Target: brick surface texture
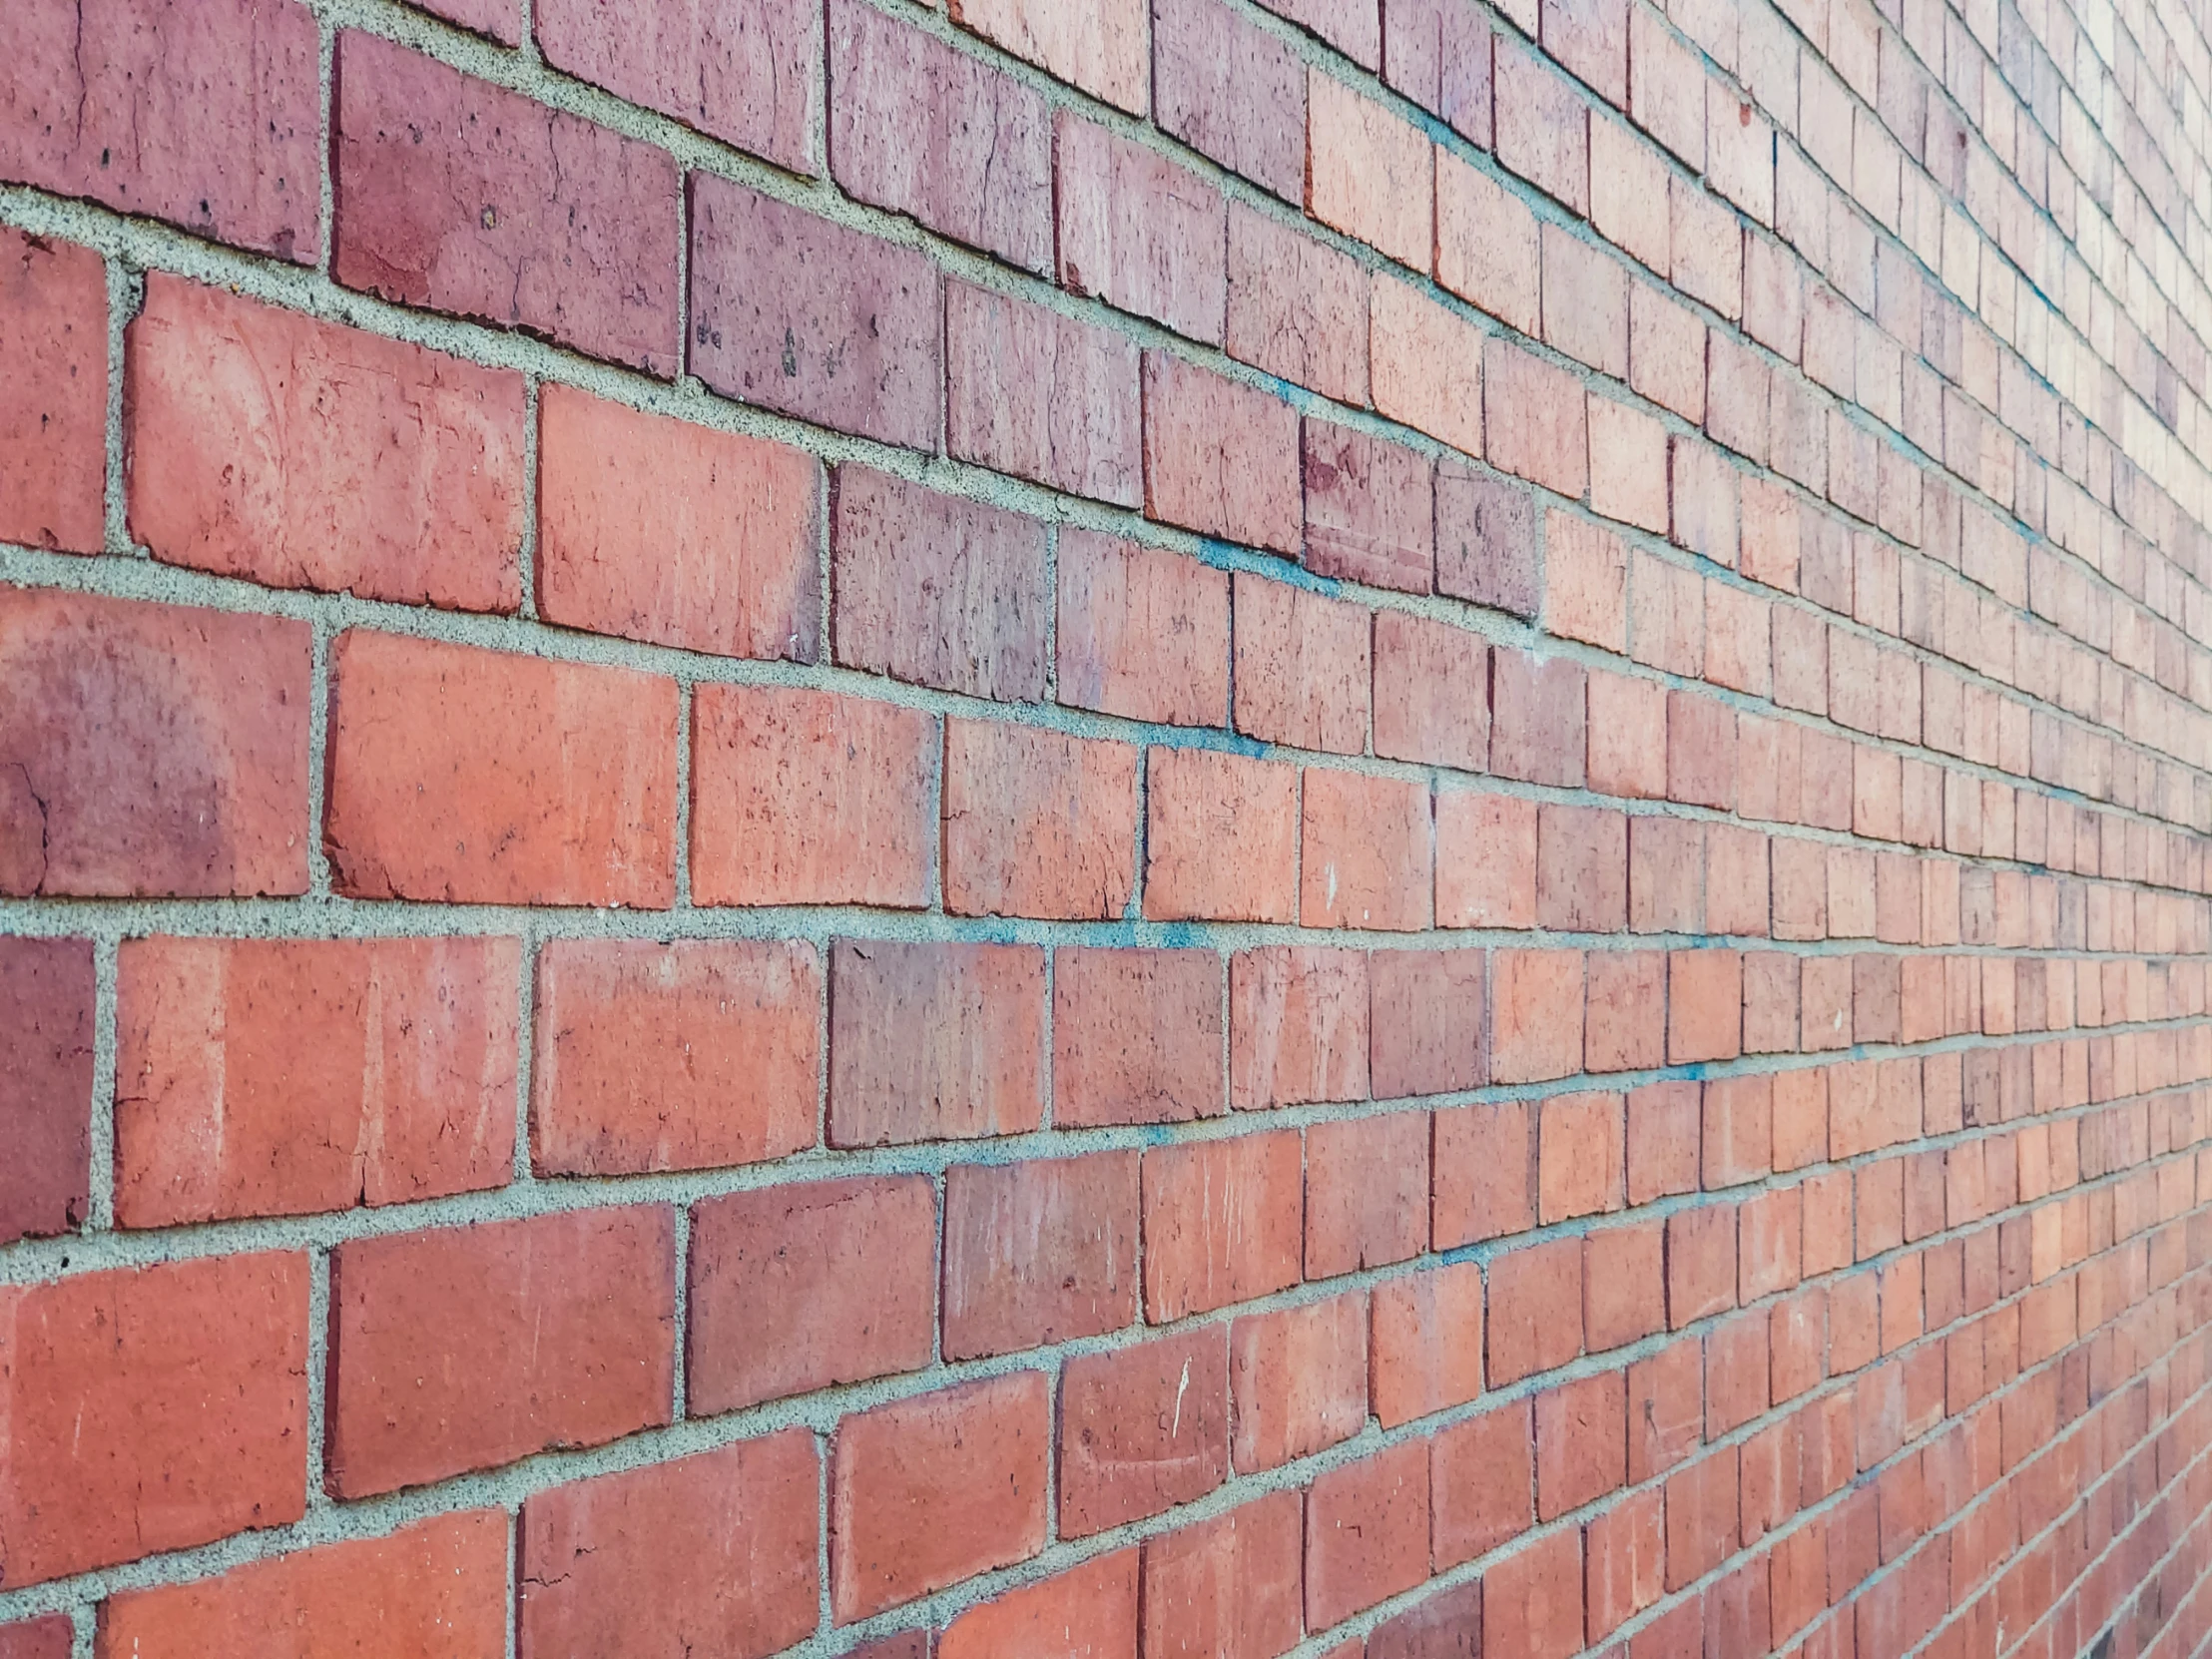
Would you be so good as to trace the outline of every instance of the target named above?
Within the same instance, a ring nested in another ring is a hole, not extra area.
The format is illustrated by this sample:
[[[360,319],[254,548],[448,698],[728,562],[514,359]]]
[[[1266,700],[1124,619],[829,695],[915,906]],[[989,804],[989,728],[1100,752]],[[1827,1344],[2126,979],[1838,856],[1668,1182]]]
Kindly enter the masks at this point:
[[[7,0],[0,77],[0,1659],[2199,1659],[2212,1621],[2212,9],[2182,0]]]

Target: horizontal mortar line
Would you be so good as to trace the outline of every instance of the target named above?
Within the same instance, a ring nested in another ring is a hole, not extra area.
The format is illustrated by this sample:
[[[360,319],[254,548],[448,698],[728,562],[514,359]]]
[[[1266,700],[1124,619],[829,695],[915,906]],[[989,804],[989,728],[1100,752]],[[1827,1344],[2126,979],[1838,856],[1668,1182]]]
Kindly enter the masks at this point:
[[[1373,755],[1311,750],[1249,737],[1229,726],[1188,726],[1131,719],[1059,703],[1010,703],[908,682],[834,663],[730,657],[552,625],[524,617],[411,606],[319,590],[271,588],[239,578],[149,560],[73,555],[0,545],[0,580],[43,589],[164,603],[218,606],[231,612],[306,622],[337,632],[365,630],[548,660],[653,674],[692,689],[700,685],[769,686],[836,691],[949,717],[1011,722],[1079,737],[1227,751],[1250,757],[1445,785],[1461,779],[1480,780],[1485,791],[1581,805],[1609,800],[1634,815],[1665,816],[1750,827],[1802,838],[1896,852],[1932,852],[1947,858],[2038,873],[2069,874],[2011,856],[1959,853],[1816,826],[1754,819],[1690,803],[1619,797]],[[1746,714],[1936,767],[1940,771],[2088,810],[2166,835],[2198,836],[2195,829],[2112,803],[2087,803],[2070,791],[1981,763],[1854,731],[1828,720],[1650,669],[1568,642],[1540,653],[1705,697]],[[2102,875],[2077,877],[2199,897],[2188,889]],[[2103,738],[2105,729],[2070,721]]]

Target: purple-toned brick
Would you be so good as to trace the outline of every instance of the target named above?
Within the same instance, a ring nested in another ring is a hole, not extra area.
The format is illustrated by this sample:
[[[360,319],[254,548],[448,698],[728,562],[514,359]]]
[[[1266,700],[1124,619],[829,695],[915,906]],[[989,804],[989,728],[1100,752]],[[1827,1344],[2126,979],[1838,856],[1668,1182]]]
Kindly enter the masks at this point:
[[[25,1237],[61,1234],[82,1223],[89,1189],[89,1133],[94,1071],[95,968],[89,939],[0,938],[0,1142],[8,1151],[0,1161],[0,1246]]]
[[[122,212],[165,220],[215,240],[310,265],[319,257],[319,43],[317,25],[304,6],[284,0],[14,0],[0,11],[0,53],[9,69],[0,93],[0,180],[92,200]]]
[[[718,392],[829,426],[910,448],[934,450],[938,435],[940,318],[937,270],[922,254],[843,228],[720,178],[693,176],[690,368]]]
[[[1048,602],[1043,525],[1012,512],[943,495],[861,466],[844,465],[835,472],[832,523],[833,647],[837,664],[971,695],[1013,701],[1039,699],[1044,690]]]
[[[523,27],[520,0],[411,0],[420,9],[509,47],[520,43]]]
[[[1160,127],[1222,165],[1294,204],[1303,204],[1306,152],[1306,74],[1291,46],[1217,0],[1154,0],[1155,117]]]
[[[1226,208],[1220,191],[1152,150],[1062,110],[1056,118],[1059,276],[1063,286],[1156,321],[1189,338],[1220,345],[1224,336],[1227,282]]]
[[[1534,497],[1523,488],[1447,459],[1438,466],[1435,500],[1435,590],[1526,618],[1534,615],[1541,599],[1536,560]]]
[[[1430,591],[1434,537],[1432,467],[1428,458],[1406,447],[1341,426],[1307,419],[1302,427],[1306,525],[1305,565],[1318,573],[1413,593]]]
[[[1229,283],[1225,349],[1232,357],[1301,386],[1358,406],[1368,403],[1370,382],[1370,278],[1358,261],[1315,238],[1237,203],[1229,212],[1228,251]]]
[[[401,302],[518,327],[598,356],[669,377],[678,367],[678,172],[667,153],[541,105],[371,36],[347,31],[339,39],[336,74],[334,276],[343,283]]]
[[[822,7],[781,0],[723,0],[640,9],[603,0],[537,0],[534,10],[537,41],[550,64],[794,172],[811,175],[819,171],[812,140],[815,97],[822,53]]]
[[[1487,149],[1492,139],[1491,31],[1475,0],[1383,0],[1382,74],[1388,85],[1474,143]]]
[[[832,0],[830,9],[830,162],[837,183],[855,199],[907,215],[934,231],[1040,275],[1050,272],[1053,238],[1050,113],[1042,96],[1008,76],[859,0]]]
[[[1142,501],[1140,353],[1135,341],[1025,300],[954,280],[946,281],[946,451],[954,457],[1121,506],[1138,507]]]
[[[1194,366],[1164,352],[1147,351],[1144,363],[1146,516],[1199,532],[1296,556],[1302,529],[1298,415],[1288,404],[1263,391]]]

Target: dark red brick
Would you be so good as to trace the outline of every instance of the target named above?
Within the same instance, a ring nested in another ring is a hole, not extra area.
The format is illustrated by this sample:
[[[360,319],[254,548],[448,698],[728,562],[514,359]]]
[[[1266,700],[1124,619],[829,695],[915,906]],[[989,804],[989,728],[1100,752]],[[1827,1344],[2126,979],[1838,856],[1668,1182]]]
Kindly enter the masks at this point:
[[[88,1198],[96,984],[92,945],[85,939],[12,937],[0,940],[0,1142],[11,1150],[0,1166],[0,1246],[25,1237],[62,1234],[83,1224]]]

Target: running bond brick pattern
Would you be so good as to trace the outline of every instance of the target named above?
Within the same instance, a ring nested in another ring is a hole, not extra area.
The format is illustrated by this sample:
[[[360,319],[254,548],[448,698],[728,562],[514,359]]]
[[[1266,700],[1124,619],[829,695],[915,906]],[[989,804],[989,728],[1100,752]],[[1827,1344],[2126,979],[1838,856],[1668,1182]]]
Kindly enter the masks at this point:
[[[0,8],[0,1659],[2195,1659],[2212,1638],[2212,15],[2173,0],[13,0]]]

